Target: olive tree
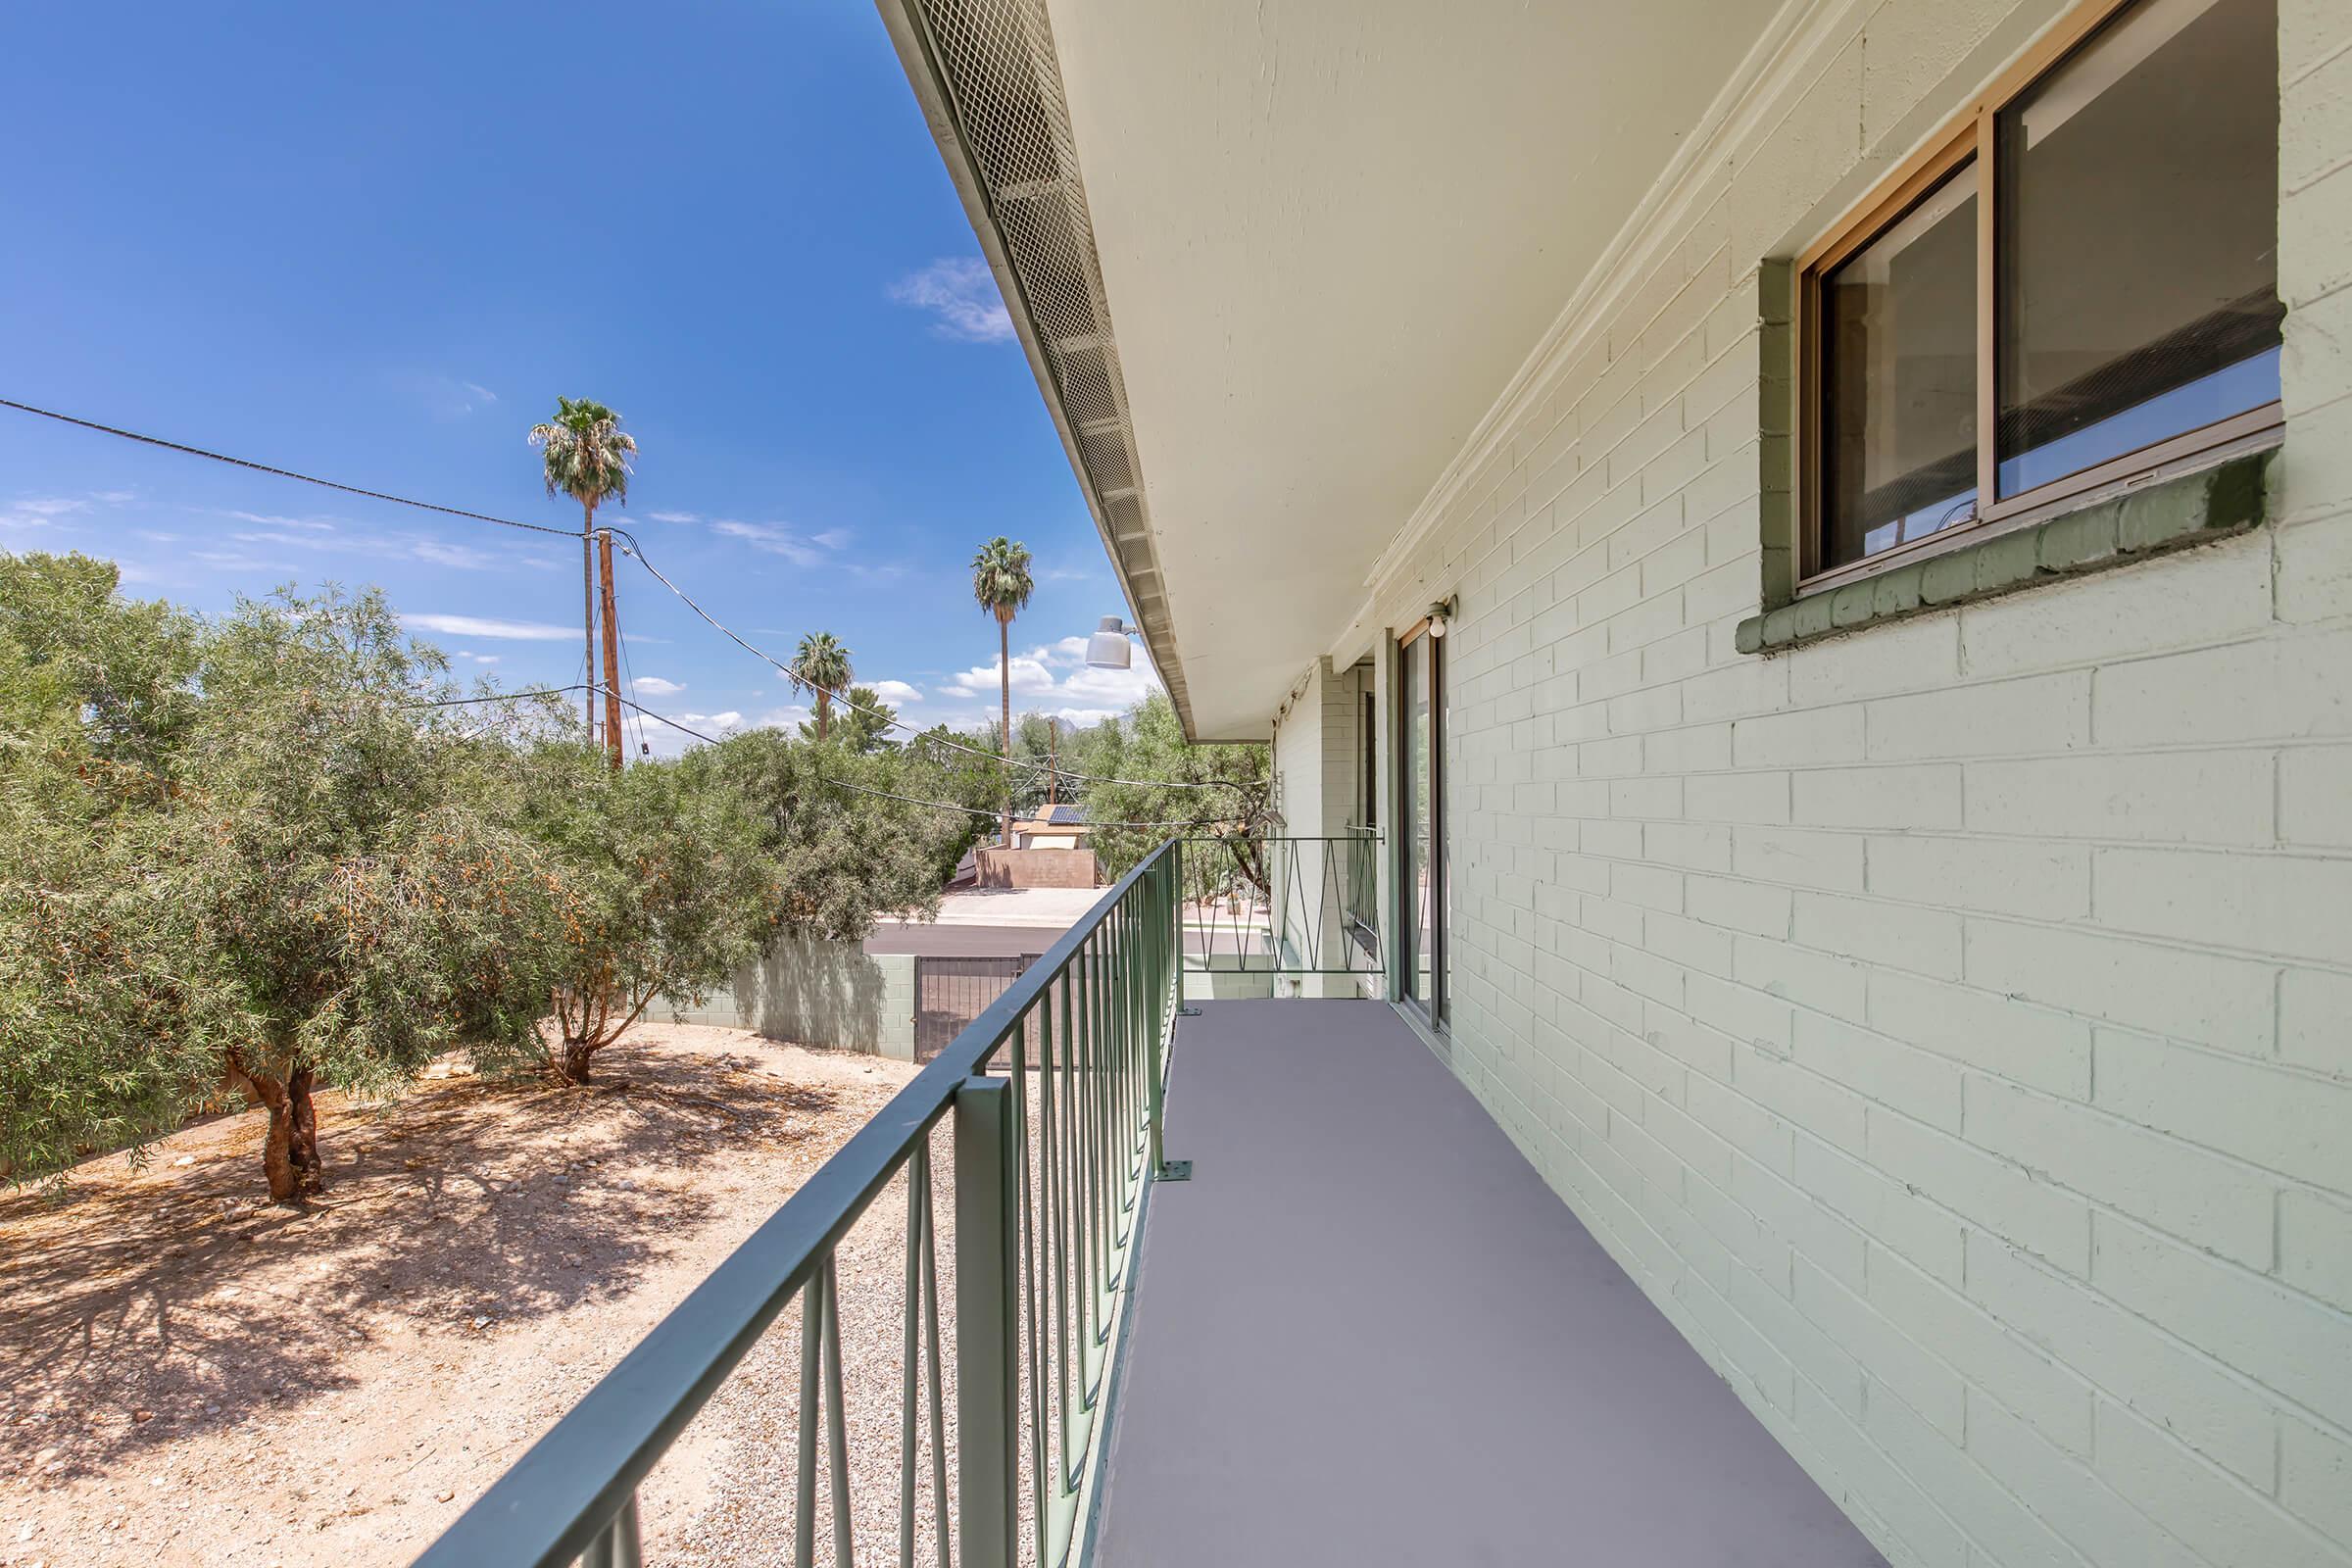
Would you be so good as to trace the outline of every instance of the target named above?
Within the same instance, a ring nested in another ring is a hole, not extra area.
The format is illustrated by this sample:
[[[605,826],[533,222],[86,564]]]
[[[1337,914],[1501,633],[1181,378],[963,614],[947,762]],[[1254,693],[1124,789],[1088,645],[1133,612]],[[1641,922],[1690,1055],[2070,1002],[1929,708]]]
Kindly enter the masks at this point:
[[[168,606],[120,598],[115,566],[85,557],[0,556],[0,1180],[48,1176],[90,1150],[131,1146],[173,1126],[219,1077],[215,1043],[234,1020],[229,996],[179,895],[168,813],[177,769],[176,747],[192,711],[198,624]]]
[[[539,846],[504,816],[503,758],[472,733],[461,711],[419,708],[419,694],[441,690],[442,655],[408,639],[379,593],[245,601],[207,637],[199,670],[203,699],[183,748],[186,795],[173,814],[174,881],[240,1018],[218,1042],[224,1079],[269,1112],[263,1163],[271,1198],[289,1200],[322,1185],[315,1093],[321,1085],[376,1093],[401,1085],[437,1054],[460,1044],[492,1045],[529,1032],[554,918],[554,879]]]
[[[587,748],[546,745],[531,760],[531,828],[553,865],[560,938],[544,979],[555,1021],[554,1037],[534,1036],[537,1058],[566,1083],[589,1083],[595,1054],[617,1038],[660,996],[700,1003],[759,952],[776,904],[772,867],[761,854],[760,821],[708,749],[612,773]]]

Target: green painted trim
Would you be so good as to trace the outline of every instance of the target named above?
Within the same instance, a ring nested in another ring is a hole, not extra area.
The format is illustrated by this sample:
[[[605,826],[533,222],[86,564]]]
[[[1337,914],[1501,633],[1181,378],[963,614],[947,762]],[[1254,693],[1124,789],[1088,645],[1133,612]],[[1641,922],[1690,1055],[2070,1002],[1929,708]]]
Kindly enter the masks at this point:
[[[1928,612],[1978,602],[2065,577],[2093,572],[2244,533],[2267,519],[2278,474],[2276,447],[2096,502],[1923,561],[1915,562],[1771,609],[1740,622],[1735,633],[1739,652],[1768,654]]]

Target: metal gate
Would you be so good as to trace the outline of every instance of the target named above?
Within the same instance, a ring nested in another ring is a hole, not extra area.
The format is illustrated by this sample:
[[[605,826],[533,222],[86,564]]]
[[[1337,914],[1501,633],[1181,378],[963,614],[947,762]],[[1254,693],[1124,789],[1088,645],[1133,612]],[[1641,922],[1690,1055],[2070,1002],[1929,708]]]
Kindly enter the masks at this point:
[[[919,956],[915,959],[916,1017],[915,1022],[915,1060],[930,1061],[1017,979],[1040,955],[1009,956]]]

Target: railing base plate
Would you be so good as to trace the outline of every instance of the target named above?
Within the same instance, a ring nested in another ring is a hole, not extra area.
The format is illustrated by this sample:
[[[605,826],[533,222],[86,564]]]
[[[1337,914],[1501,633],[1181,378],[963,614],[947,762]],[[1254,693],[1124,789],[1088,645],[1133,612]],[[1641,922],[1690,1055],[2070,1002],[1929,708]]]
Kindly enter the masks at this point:
[[[1176,1015],[1180,1017],[1196,1017],[1200,1015],[1200,1010],[1198,1006],[1188,1005],[1179,1005]]]
[[[1189,1159],[1169,1159],[1161,1162],[1155,1173],[1155,1180],[1166,1182],[1179,1182],[1192,1180],[1194,1162]]]

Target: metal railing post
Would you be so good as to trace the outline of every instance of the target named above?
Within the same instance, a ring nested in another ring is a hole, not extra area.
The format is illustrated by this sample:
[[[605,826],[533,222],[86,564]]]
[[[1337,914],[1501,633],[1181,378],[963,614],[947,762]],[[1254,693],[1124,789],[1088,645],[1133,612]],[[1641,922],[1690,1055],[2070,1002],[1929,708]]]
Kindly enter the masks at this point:
[[[1013,1171],[1010,1083],[1005,1079],[972,1076],[958,1086],[955,1107],[956,1269],[958,1473],[956,1560],[968,1568],[1008,1568],[1015,1557],[1018,1365]]]

